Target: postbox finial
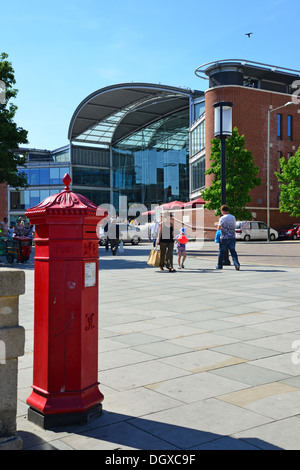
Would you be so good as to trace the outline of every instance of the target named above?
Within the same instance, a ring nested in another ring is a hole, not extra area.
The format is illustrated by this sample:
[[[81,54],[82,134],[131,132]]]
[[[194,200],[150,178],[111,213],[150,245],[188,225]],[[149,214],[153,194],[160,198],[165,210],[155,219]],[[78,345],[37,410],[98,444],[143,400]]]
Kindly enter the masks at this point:
[[[65,190],[69,190],[69,186],[71,182],[71,178],[69,174],[67,173],[66,173],[63,178],[63,182],[65,185]]]

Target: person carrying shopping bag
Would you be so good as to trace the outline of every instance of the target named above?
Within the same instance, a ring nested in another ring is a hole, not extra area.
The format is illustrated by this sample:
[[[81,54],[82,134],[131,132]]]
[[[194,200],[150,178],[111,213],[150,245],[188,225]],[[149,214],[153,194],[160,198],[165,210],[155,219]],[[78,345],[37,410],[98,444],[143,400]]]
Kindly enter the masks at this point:
[[[176,272],[173,266],[173,261],[174,239],[174,223],[173,214],[166,213],[162,215],[162,220],[159,227],[159,231],[158,238],[156,244],[160,246],[160,270],[163,271],[165,264],[169,272]]]

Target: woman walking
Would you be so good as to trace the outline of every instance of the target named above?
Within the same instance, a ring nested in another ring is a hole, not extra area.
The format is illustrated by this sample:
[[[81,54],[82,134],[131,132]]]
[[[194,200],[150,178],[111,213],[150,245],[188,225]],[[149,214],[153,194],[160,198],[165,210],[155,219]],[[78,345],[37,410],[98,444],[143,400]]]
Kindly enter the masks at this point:
[[[160,244],[160,270],[163,271],[165,264],[169,272],[175,272],[173,265],[174,236],[174,220],[172,215],[166,212],[163,216],[162,221],[159,227],[159,233],[156,245]]]

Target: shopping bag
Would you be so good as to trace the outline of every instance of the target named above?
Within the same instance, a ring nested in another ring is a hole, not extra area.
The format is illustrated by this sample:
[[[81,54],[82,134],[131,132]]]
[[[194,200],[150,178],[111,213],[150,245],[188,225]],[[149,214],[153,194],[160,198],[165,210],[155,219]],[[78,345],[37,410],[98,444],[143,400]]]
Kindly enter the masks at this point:
[[[160,262],[160,251],[156,249],[152,249],[149,255],[148,259],[147,264],[156,267],[158,267]]]

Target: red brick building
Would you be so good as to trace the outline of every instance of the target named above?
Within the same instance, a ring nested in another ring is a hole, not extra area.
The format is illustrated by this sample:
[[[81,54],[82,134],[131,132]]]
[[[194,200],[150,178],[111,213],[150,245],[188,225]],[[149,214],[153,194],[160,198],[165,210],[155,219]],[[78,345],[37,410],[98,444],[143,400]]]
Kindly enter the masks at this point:
[[[273,109],[270,113],[270,198],[269,208],[271,227],[278,229],[287,224],[299,221],[279,212],[279,201],[280,193],[275,171],[280,171],[279,160],[283,155],[286,159],[295,154],[300,145],[300,102],[295,97],[293,86],[300,76],[293,71],[288,71],[278,68],[255,65],[238,61],[221,61],[198,68],[196,72],[200,77],[203,73],[209,81],[209,87],[205,93],[205,162],[206,170],[209,166],[210,140],[214,138],[214,109],[213,104],[222,101],[228,101],[233,103],[232,112],[232,126],[237,127],[240,134],[245,136],[246,148],[252,152],[256,164],[260,169],[259,173],[262,183],[250,193],[253,202],[248,207],[252,211],[254,219],[267,222],[267,165],[268,127],[268,110]],[[213,179],[213,175],[206,175],[205,186],[209,186]],[[284,106],[288,102],[293,102],[293,104]]]

